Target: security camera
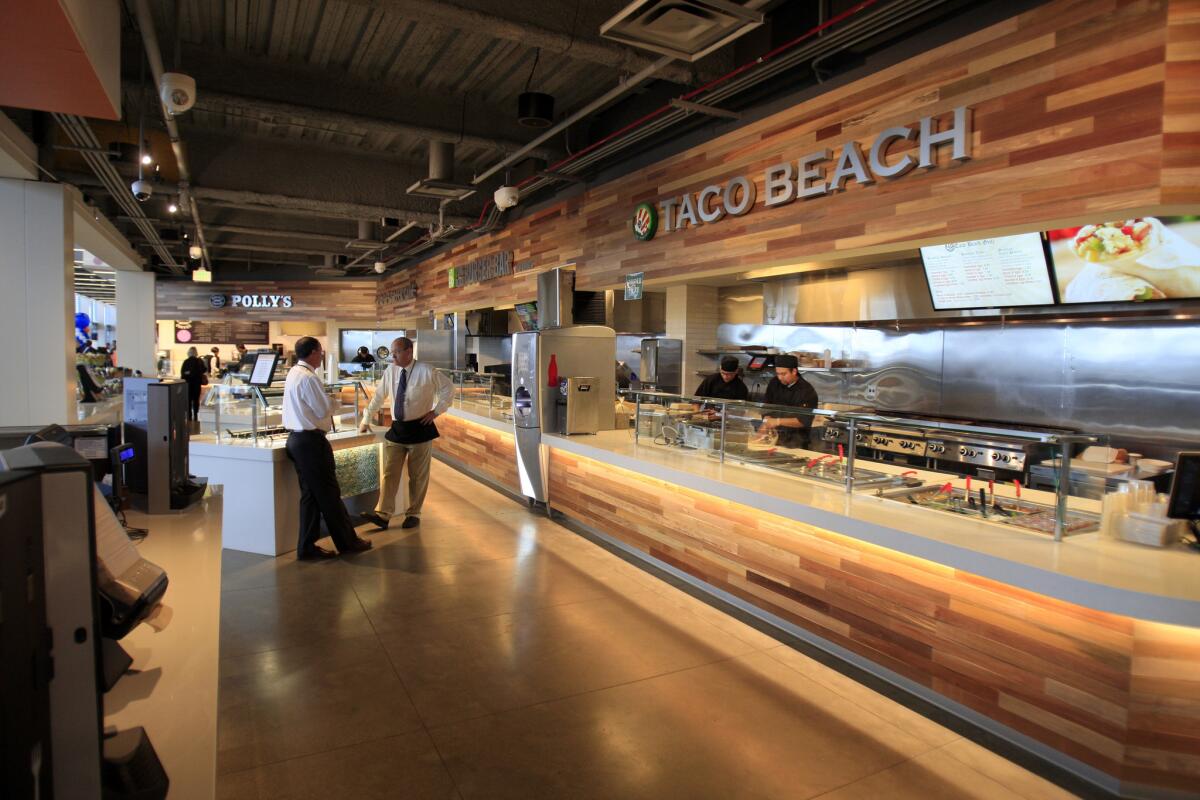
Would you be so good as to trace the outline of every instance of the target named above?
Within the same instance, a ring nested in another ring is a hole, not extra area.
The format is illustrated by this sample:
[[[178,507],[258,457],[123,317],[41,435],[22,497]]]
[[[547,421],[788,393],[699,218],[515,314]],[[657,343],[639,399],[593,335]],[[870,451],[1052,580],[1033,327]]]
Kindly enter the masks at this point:
[[[162,74],[159,90],[162,102],[170,114],[175,115],[181,114],[192,108],[195,102],[196,94],[196,83],[194,78],[182,73],[166,72]]]
[[[386,266],[385,262],[381,261],[375,261],[374,264],[374,269],[376,273],[383,274],[386,270]]]
[[[503,210],[517,206],[519,199],[519,191],[517,187],[511,186],[500,186],[494,193],[494,203],[498,209]]]
[[[136,199],[141,202],[148,200],[153,194],[153,187],[150,182],[143,180],[137,180],[132,183],[131,188]]]

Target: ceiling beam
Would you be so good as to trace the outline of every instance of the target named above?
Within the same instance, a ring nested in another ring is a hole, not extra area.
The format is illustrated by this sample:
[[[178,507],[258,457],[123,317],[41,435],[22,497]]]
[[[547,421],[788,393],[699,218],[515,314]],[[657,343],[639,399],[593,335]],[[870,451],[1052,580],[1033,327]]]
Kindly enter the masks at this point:
[[[250,252],[280,253],[294,255],[350,255],[350,251],[343,249],[329,249],[263,245],[248,244],[233,242],[214,242],[209,245],[212,249],[230,250],[238,250]]]
[[[568,56],[573,59],[588,62],[631,73],[639,72],[657,60],[657,56],[647,57],[616,43],[579,37],[459,6],[440,0],[346,0],[352,4],[386,11],[408,19],[514,42],[532,48],[539,48]],[[662,69],[657,76],[679,84],[690,85],[696,77],[692,69],[683,64],[675,64]]]
[[[523,143],[447,130],[438,128],[276,101],[218,92],[207,91],[202,88],[197,91],[196,109],[216,113],[240,112],[268,123],[279,117],[289,117],[304,120],[317,126],[349,128],[381,135],[396,135],[487,148],[506,153],[516,152],[525,146]],[[530,152],[530,156],[546,160],[555,159],[558,154],[552,148],[540,147]]]
[[[256,237],[299,239],[343,245],[357,237],[353,233],[342,236],[320,233],[313,233],[288,229],[277,229],[241,226],[237,225],[217,225],[205,222],[205,229],[216,232],[237,234]]]
[[[399,208],[254,192],[203,187],[193,187],[192,192],[194,196],[209,203],[248,210],[275,212],[340,219],[371,220],[384,217],[393,217],[412,222],[437,224],[439,220],[436,212],[404,210]],[[445,214],[444,224],[465,227],[473,223],[474,219],[465,216]]]

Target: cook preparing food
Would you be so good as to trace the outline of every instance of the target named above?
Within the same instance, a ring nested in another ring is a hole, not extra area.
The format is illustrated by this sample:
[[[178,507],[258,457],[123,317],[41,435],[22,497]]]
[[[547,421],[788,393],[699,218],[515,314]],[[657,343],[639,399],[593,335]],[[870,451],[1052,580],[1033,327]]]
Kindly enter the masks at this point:
[[[811,409],[818,407],[819,400],[816,390],[799,374],[799,359],[790,353],[775,357],[775,377],[768,383],[764,398],[765,404]],[[760,431],[775,431],[778,437],[778,445],[785,447],[803,447],[807,445],[812,422],[811,416],[801,415],[790,416],[776,411],[768,411],[764,415]]]

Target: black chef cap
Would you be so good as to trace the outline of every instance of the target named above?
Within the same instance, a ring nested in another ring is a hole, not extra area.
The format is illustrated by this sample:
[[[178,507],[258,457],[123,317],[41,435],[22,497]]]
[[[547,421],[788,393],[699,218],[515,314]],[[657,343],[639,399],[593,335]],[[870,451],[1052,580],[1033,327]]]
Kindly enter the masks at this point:
[[[796,356],[789,354],[777,355],[774,362],[776,367],[781,368],[798,369],[799,365],[799,361]]]
[[[720,370],[727,372],[737,372],[739,365],[738,359],[733,356],[724,356],[720,362]]]

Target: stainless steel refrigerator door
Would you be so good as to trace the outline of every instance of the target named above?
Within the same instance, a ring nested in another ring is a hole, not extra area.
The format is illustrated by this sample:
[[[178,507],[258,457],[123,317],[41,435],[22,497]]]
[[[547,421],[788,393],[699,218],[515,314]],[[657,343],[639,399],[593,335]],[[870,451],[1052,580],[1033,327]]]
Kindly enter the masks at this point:
[[[568,377],[566,381],[567,396],[565,430],[565,434],[594,434],[599,430],[601,419],[601,402],[602,398],[596,378],[587,377]]]

